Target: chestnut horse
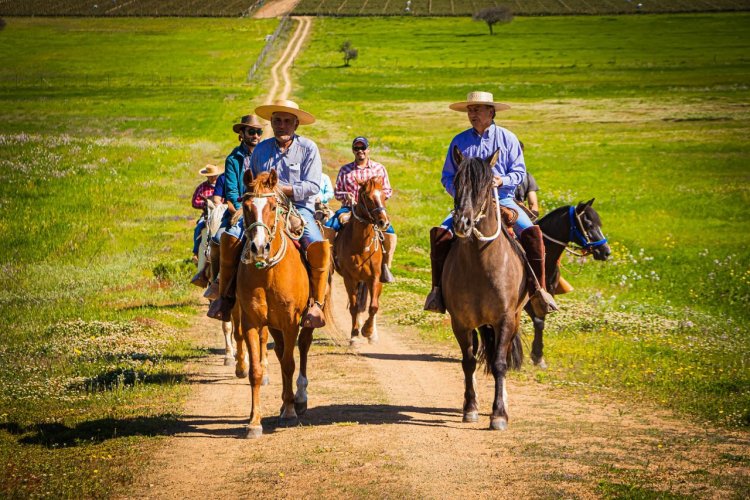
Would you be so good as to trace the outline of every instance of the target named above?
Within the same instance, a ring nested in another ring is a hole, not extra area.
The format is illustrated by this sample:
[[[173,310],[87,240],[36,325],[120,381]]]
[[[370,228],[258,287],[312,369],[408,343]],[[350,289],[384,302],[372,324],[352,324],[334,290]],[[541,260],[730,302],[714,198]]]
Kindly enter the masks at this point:
[[[554,295],[560,278],[559,260],[563,252],[571,243],[577,246],[579,251],[573,251],[576,255],[581,256],[592,254],[595,260],[606,261],[609,257],[611,252],[601,228],[602,223],[598,213],[592,208],[593,198],[585,203],[580,203],[576,206],[569,205],[557,208],[540,219],[538,223],[543,233],[546,257],[545,265],[546,287],[550,294]],[[547,367],[543,354],[543,335],[545,324],[544,318],[536,317],[529,302],[525,308],[532,321],[534,328],[534,339],[532,345],[531,358],[534,364],[543,369]]]
[[[520,316],[527,298],[527,269],[515,242],[511,242],[501,223],[500,212],[491,166],[497,162],[498,150],[487,161],[479,158],[465,158],[455,146],[451,154],[458,168],[454,180],[455,188],[453,226],[457,240],[453,242],[446,259],[441,281],[445,306],[450,315],[452,328],[461,350],[465,384],[463,422],[477,422],[478,408],[474,384],[474,373],[478,360],[485,363],[486,372],[491,372],[495,380],[494,398],[490,420],[490,429],[501,430],[508,426],[508,404],[505,377],[508,368],[520,368],[523,357],[519,334]],[[477,341],[476,329],[481,337],[481,347]]]
[[[262,352],[269,330],[274,341],[274,350],[280,362],[282,373],[282,405],[279,418],[280,425],[295,425],[307,408],[307,356],[312,340],[313,328],[300,328],[300,321],[310,296],[310,287],[307,269],[301,255],[286,230],[292,205],[277,187],[278,176],[275,170],[259,174],[253,181],[251,172],[247,170],[242,179],[247,189],[241,202],[245,228],[245,243],[238,272],[236,293],[240,324],[240,336],[249,353],[250,363],[249,378],[252,390],[252,409],[247,436],[255,438],[262,436],[260,389],[263,377]],[[300,370],[296,383],[298,392],[293,393],[292,380],[295,370],[294,347],[299,342]],[[244,359],[240,354],[241,349],[238,344],[238,374]]]
[[[383,177],[374,177],[360,185],[357,204],[353,207],[350,220],[340,231],[336,238],[334,252],[337,270],[343,278],[349,301],[349,310],[352,320],[352,325],[350,342],[354,345],[360,338],[360,317],[365,311],[369,295],[368,317],[361,329],[362,336],[372,343],[377,341],[376,315],[379,308],[379,298],[382,287],[380,280],[383,255],[383,233],[390,225],[385,206],[385,196],[383,192]]]

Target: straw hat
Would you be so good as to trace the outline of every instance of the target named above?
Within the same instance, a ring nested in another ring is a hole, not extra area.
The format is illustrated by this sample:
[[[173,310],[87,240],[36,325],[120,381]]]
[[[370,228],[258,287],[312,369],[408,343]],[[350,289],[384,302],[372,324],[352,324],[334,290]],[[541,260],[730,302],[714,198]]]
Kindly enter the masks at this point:
[[[207,164],[204,168],[199,171],[199,174],[207,177],[212,176],[217,176],[224,172],[224,168],[216,166],[211,164]]]
[[[258,119],[255,115],[250,114],[242,116],[239,123],[233,125],[232,130],[236,133],[240,133],[241,130],[246,127],[254,127],[259,129],[263,129],[263,125]]]
[[[307,125],[315,122],[315,117],[311,114],[300,109],[296,102],[289,100],[277,100],[272,104],[259,106],[255,109],[255,113],[262,118],[269,120],[274,112],[286,112],[294,115],[298,118],[300,125]]]
[[[469,105],[486,105],[493,106],[496,111],[500,111],[510,109],[510,105],[502,103],[495,102],[492,93],[479,91],[476,91],[468,93],[466,101],[454,103],[448,106],[450,109],[461,112],[466,112]]]

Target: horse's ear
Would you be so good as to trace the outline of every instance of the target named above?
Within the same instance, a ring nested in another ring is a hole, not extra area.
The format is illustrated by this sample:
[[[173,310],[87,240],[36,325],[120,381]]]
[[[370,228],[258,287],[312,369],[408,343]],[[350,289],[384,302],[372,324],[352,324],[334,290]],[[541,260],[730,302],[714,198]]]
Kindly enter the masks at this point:
[[[589,206],[593,206],[592,205],[595,200],[595,198],[590,199],[588,202],[587,201],[585,205]]]
[[[270,171],[268,180],[269,186],[272,190],[275,187],[278,181],[278,174],[276,170],[275,169],[271,169]]]
[[[460,165],[463,160],[463,156],[458,148],[455,144],[451,152],[453,161],[456,167]]]
[[[242,180],[245,187],[249,189],[250,185],[253,181],[254,180],[252,171],[253,170],[249,169],[244,172]]]
[[[498,160],[500,150],[498,147],[492,155],[488,160],[488,166],[489,166],[491,170],[497,162]]]

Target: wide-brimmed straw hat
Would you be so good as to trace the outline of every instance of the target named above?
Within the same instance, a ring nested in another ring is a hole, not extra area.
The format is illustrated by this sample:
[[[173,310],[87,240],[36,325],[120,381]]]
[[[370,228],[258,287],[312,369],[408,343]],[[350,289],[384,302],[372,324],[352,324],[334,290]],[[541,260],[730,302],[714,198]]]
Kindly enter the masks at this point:
[[[204,168],[199,171],[199,174],[207,177],[214,176],[218,176],[224,172],[224,168],[216,166],[217,165],[207,164]]]
[[[466,112],[469,105],[484,105],[493,106],[496,111],[500,111],[510,109],[510,105],[502,103],[495,102],[492,93],[479,91],[476,91],[468,93],[466,101],[454,103],[448,106],[450,109],[461,112]]]
[[[258,119],[255,115],[249,114],[241,117],[240,122],[233,125],[232,130],[236,133],[240,133],[241,130],[246,127],[252,127],[262,129],[264,125]]]
[[[272,104],[259,106],[255,109],[255,113],[262,118],[270,120],[273,113],[278,112],[286,112],[294,115],[298,118],[300,125],[307,125],[315,122],[315,117],[311,114],[300,109],[296,102],[289,100],[277,100]]]

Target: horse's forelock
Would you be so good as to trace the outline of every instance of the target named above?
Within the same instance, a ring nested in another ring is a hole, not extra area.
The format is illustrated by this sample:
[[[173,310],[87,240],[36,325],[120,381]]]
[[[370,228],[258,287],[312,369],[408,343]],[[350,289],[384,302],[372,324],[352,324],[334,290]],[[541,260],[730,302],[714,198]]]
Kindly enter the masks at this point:
[[[475,157],[465,157],[459,166],[454,179],[454,185],[456,193],[456,202],[464,204],[468,201],[473,205],[477,205],[483,202],[488,195],[491,187],[493,178],[492,169],[481,158]]]

